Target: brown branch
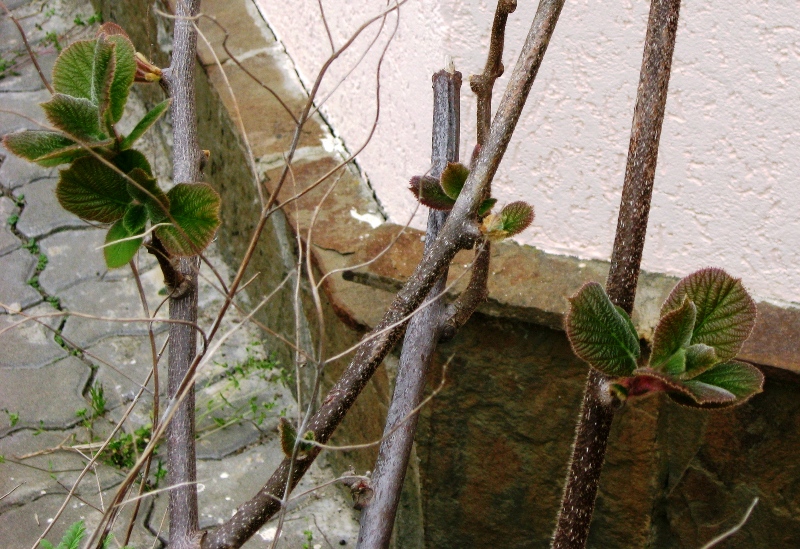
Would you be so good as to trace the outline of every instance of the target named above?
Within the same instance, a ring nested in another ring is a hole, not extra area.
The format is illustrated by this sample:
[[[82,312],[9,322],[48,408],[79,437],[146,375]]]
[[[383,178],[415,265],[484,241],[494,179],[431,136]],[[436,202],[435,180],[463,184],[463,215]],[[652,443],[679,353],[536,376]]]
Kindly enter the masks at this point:
[[[357,548],[367,549],[387,547],[390,541],[396,514],[416,430],[418,414],[409,415],[423,399],[426,377],[439,337],[446,308],[444,302],[440,299],[411,319],[404,339],[394,391],[388,412],[384,432],[372,478],[373,497],[363,512]],[[438,178],[448,163],[458,161],[460,125],[460,98],[461,74],[439,71],[433,77],[434,102],[431,176]],[[429,251],[447,217],[447,212],[430,210],[425,242],[425,252]],[[427,300],[443,293],[448,273],[446,268],[428,293]]]
[[[491,32],[490,47],[483,74],[470,77],[470,87],[477,97],[477,143],[479,148],[484,145],[490,131],[492,95],[494,83],[504,72],[502,57],[504,47],[505,31],[508,15],[516,10],[516,0],[498,0]],[[485,301],[488,296],[487,284],[491,252],[491,243],[484,239],[476,246],[472,272],[468,286],[448,309],[448,314],[441,336],[443,340],[448,340],[455,336],[456,332],[467,322],[479,305]],[[487,196],[491,194],[489,189]]]
[[[646,232],[660,137],[665,108],[681,0],[652,0],[633,122],[625,177],[611,266],[606,285],[608,294],[612,302],[625,310],[628,314],[632,312]],[[607,379],[597,371],[591,370],[589,375],[560,513],[553,543],[555,549],[581,549],[586,545],[609,434],[616,404],[603,394]]]
[[[17,19],[4,3],[0,0],[0,5],[17,28],[23,41],[25,47],[30,58],[36,69],[41,80],[50,93],[53,94],[54,90],[44,74],[38,62],[37,58],[28,41],[26,34]]]
[[[557,22],[564,0],[542,0],[506,91],[496,114],[486,146],[481,151],[458,199],[438,238],[374,330],[382,334],[362,345],[340,379],[331,390],[308,425],[316,441],[326,443],[383,359],[404,333],[405,323],[384,334],[383,330],[404,318],[420,304],[458,251],[471,246],[480,233],[475,225],[475,216],[509,143]],[[321,450],[314,446],[303,460],[297,462],[289,479],[291,460],[285,459],[260,491],[249,501],[240,506],[232,518],[206,535],[202,543],[203,549],[239,547],[263,525],[278,509],[286,486],[295,486]]]
[[[502,61],[502,56],[504,47],[505,29],[508,15],[514,12],[517,6],[516,0],[498,0],[492,27],[489,52],[483,74],[470,76],[470,87],[477,97],[477,136],[479,144],[483,144],[488,136],[491,123],[491,114],[492,92],[495,80],[503,74],[504,68]]]
[[[173,171],[175,182],[195,183],[199,180],[204,155],[198,144],[194,77],[195,73],[197,35],[192,19],[199,14],[201,0],[179,0],[175,7],[175,14],[172,63],[163,73],[163,79],[173,100],[171,108],[173,123]],[[194,389],[190,388],[185,397],[177,406],[174,417],[166,428],[168,483],[176,488],[169,491],[169,511],[170,521],[169,544],[176,549],[182,549],[197,545],[198,527],[194,410],[195,406]],[[170,399],[176,398],[181,391],[184,380],[195,358],[197,333],[193,328],[183,325],[171,325],[169,334],[168,395]],[[176,270],[191,283],[185,294],[170,299],[170,318],[197,322],[197,271],[200,265],[197,256],[177,260]]]

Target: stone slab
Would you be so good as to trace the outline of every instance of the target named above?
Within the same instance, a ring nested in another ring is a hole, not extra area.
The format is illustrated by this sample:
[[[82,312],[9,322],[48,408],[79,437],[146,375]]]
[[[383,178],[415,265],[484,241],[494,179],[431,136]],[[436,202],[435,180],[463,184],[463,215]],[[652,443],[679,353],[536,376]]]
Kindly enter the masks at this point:
[[[57,168],[44,168],[32,163],[26,161],[12,154],[4,147],[0,143],[0,186],[13,190],[22,186],[35,179],[53,177],[57,172]]]
[[[63,502],[65,495],[44,495],[32,503],[11,509],[0,516],[0,540],[14,540],[14,548],[27,548],[33,546],[39,536],[52,521]],[[72,500],[46,538],[56,547],[68,526],[82,519],[88,532],[93,532],[103,514],[99,510],[104,502],[112,496],[111,491],[105,491],[101,499],[96,491],[91,498],[84,497],[92,506],[76,499]],[[154,543],[154,536],[138,523],[134,527],[130,543],[133,547],[140,548],[163,547],[159,542]],[[118,540],[124,536],[133,506],[128,506],[122,512],[112,532]],[[150,504],[146,500],[140,512],[141,516],[146,515]],[[118,546],[112,543],[111,547]]]
[[[17,225],[17,230],[27,238],[40,238],[61,229],[72,228],[87,228],[88,224],[62,208],[58,202],[55,193],[57,179],[48,178],[34,181],[15,191],[15,196],[24,195],[25,205]]]
[[[101,282],[87,281],[65,290],[59,295],[63,307],[68,310],[106,318],[145,319],[135,282],[131,279],[122,279]],[[128,335],[145,335],[147,331],[147,321],[138,321],[110,322],[106,320],[70,316],[67,320],[63,332],[64,336],[80,347],[85,347],[106,337]],[[158,290],[163,287],[163,278],[159,269],[155,268],[141,273],[141,278],[145,293],[152,300],[158,298]],[[166,323],[154,323],[154,331],[159,332],[167,329]],[[162,307],[158,318],[164,318],[168,315],[167,307]]]
[[[72,487],[89,460],[68,447],[88,441],[88,433],[81,427],[69,431],[44,431],[39,433],[29,430],[21,431],[0,439],[0,453],[6,460],[0,467],[0,494],[4,494],[21,484],[14,492],[0,502],[0,515],[12,507],[31,502],[47,494],[59,494],[64,492],[64,486]],[[103,464],[97,464],[94,471],[84,476],[76,491],[78,495],[90,495],[97,492],[98,479],[101,487],[106,489],[118,484],[124,478],[120,470]],[[40,454],[26,457],[36,453]]]
[[[62,347],[55,343],[53,331],[45,326],[57,328],[61,320],[60,316],[42,316],[59,313],[48,304],[42,304],[25,311],[23,315],[0,314],[0,369],[9,368],[36,368],[52,362],[56,359],[64,357],[68,354]],[[34,317],[39,318],[40,324],[33,320],[25,320]]]
[[[37,257],[31,254],[26,249],[18,249],[12,252],[0,257],[0,296],[0,302],[6,305],[13,310],[25,309],[41,301],[43,296],[26,282],[33,276],[38,261]],[[7,308],[0,306],[0,312],[8,312]]]
[[[48,262],[47,267],[39,276],[40,286],[50,295],[56,295],[61,291],[80,282],[100,279],[107,271],[105,264],[102,250],[98,249],[104,243],[105,231],[94,229],[70,230],[57,233],[45,238],[38,242],[41,252],[47,256]]]
[[[77,357],[68,357],[43,367],[34,369],[0,369],[0,391],[3,407],[11,412],[19,414],[19,422],[13,427],[4,423],[0,429],[0,436],[15,430],[26,428],[65,429],[77,424],[76,411],[86,407],[87,403],[82,394],[91,374],[90,368]]]
[[[210,528],[227,520],[245,499],[251,497],[282,460],[283,456],[275,440],[272,444],[255,447],[223,461],[203,460],[198,462],[199,519],[201,528]],[[357,512],[352,509],[352,504],[336,486],[330,485],[290,503],[281,538],[277,546],[282,549],[297,549],[308,541],[303,531],[311,530],[313,538],[311,546],[329,547],[325,539],[333,546],[355,547],[358,534]],[[324,457],[319,457],[294,492],[299,494],[334,479],[336,474],[325,462]],[[244,545],[245,549],[263,548],[271,542],[276,532],[276,517],[269,522]],[[159,496],[155,504],[149,525],[151,529],[158,526],[166,506],[166,498]]]
[[[4,196],[0,198],[0,256],[21,247],[21,242],[11,230],[8,221],[10,216],[17,214],[19,210],[14,201],[7,197]]]

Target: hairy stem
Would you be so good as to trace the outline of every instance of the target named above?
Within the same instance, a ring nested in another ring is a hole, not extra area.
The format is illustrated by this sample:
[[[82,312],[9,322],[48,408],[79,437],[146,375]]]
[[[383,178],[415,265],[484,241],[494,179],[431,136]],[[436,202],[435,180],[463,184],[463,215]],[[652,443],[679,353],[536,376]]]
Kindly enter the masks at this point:
[[[492,124],[490,135],[481,151],[452,211],[434,244],[397,296],[383,318],[366,338],[340,379],[329,392],[320,408],[308,424],[317,442],[327,442],[379,365],[404,333],[408,315],[418,307],[458,251],[473,244],[480,234],[473,220],[504,155],[555,28],[564,0],[542,0],[505,93]],[[316,446],[292,467],[289,459],[285,459],[262,488],[252,499],[240,506],[232,519],[205,535],[202,545],[204,549],[238,548],[263,525],[278,509],[288,479],[292,487],[296,484],[319,453],[320,448]],[[287,478],[291,467],[292,479]]]
[[[630,314],[633,308],[648,219],[660,137],[665,107],[680,6],[680,0],[652,0],[631,135],[625,178],[611,263],[607,284],[607,292],[612,302]],[[603,394],[606,377],[592,369],[588,378],[567,481],[552,547],[559,549],[580,549],[586,545],[600,477],[616,403]]]
[[[363,549],[379,549],[387,547],[390,541],[396,514],[416,430],[418,414],[407,417],[422,401],[427,373],[440,335],[445,306],[440,298],[411,319],[405,336],[393,395],[388,412],[382,441],[373,474],[373,498],[362,513],[361,525],[357,547]],[[439,71],[433,77],[434,102],[431,176],[438,178],[448,163],[458,161],[460,114],[459,102],[460,98],[461,74]],[[426,252],[430,249],[447,217],[447,212],[430,210],[426,235]],[[446,268],[428,293],[428,299],[443,293],[448,272]]]
[[[173,139],[173,168],[175,181],[190,183],[198,181],[204,156],[198,144],[194,77],[195,73],[197,35],[191,18],[199,14],[200,0],[179,0],[176,4],[172,64],[164,73],[164,79],[172,99]],[[169,546],[178,549],[195,546],[198,533],[198,513],[196,484],[195,425],[195,401],[193,388],[190,388],[178,407],[167,429],[167,464],[169,485],[178,486],[169,491],[169,511],[170,521]],[[196,355],[197,335],[193,327],[186,324],[171,324],[169,337],[168,394],[170,399],[176,398],[180,391],[182,383]],[[170,318],[197,323],[197,272],[200,260],[194,256],[179,259],[176,270],[190,282],[184,294],[170,298]]]

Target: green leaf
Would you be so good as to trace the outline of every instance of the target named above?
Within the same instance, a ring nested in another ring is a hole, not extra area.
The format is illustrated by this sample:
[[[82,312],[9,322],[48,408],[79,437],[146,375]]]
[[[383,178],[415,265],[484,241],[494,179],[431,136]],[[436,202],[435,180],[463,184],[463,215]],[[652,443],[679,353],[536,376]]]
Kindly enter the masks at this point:
[[[479,207],[477,214],[480,217],[482,217],[489,213],[494,206],[497,202],[498,199],[490,198],[483,201]]]
[[[469,170],[464,164],[449,162],[443,171],[441,177],[441,187],[445,194],[453,200],[457,199],[469,174]]]
[[[280,417],[278,425],[279,436],[282,450],[286,457],[292,457],[294,446],[296,442],[297,434],[296,430],[289,420],[284,417]]]
[[[134,169],[138,168],[144,171],[147,175],[152,177],[152,169],[146,157],[140,152],[134,149],[129,149],[121,152],[112,158],[112,163],[120,169],[123,173],[127,174],[131,173]]]
[[[42,540],[41,539],[40,544],[43,549],[55,549],[55,548],[51,543],[46,540]]]
[[[103,247],[106,263],[109,268],[117,268],[127,265],[137,252],[142,243],[142,237],[130,240],[126,240]],[[123,220],[118,220],[109,230],[105,239],[106,244],[130,237],[136,234],[127,229]]]
[[[154,123],[160,119],[169,107],[171,103],[171,99],[167,99],[157,105],[152,109],[138,122],[136,126],[123,140],[121,146],[122,149],[127,149],[131,147],[135,141],[139,139]]]
[[[686,296],[681,306],[663,316],[656,327],[653,339],[653,347],[650,362],[652,368],[659,370],[681,349],[688,346],[691,340],[697,312],[695,306]],[[676,364],[673,360],[671,369],[663,369],[663,371],[673,374],[683,373],[683,368],[679,371],[674,370]],[[685,357],[683,363],[685,368]]]
[[[83,219],[105,223],[113,222],[121,218],[132,200],[127,191],[127,183],[124,177],[95,157],[83,157],[75,161],[69,169],[60,171],[60,177],[56,190],[56,195],[62,207]]]
[[[686,348],[686,370],[681,377],[685,379],[689,379],[707,370],[716,364],[720,362],[713,347],[703,344],[695,344]]]
[[[744,342],[752,331],[756,318],[756,305],[742,285],[740,279],[735,279],[721,269],[707,268],[694,273],[681,280],[676,286],[662,307],[661,317],[680,307],[686,296],[694,303],[697,309],[697,314],[691,344],[703,343],[714,348],[719,361],[727,361],[735,357]]]
[[[665,373],[671,376],[680,376],[680,374],[684,373],[686,369],[686,349],[680,348],[672,355],[663,360],[658,366],[657,370]]]
[[[693,392],[710,391],[720,392],[724,391],[734,396],[736,401],[740,403],[758,393],[762,391],[764,380],[763,373],[755,367],[747,363],[736,361],[730,361],[715,366],[690,380],[684,382]]]
[[[90,100],[57,93],[53,95],[50,101],[41,104],[50,123],[67,134],[83,141],[94,141],[100,136],[100,122],[98,108]]]
[[[530,225],[534,218],[533,207],[524,202],[519,201],[506,205],[499,214],[490,214],[482,221],[481,230],[489,239],[496,240],[501,240],[518,234]]]
[[[569,298],[570,308],[565,321],[567,334],[576,355],[598,370],[610,376],[629,376],[636,366],[641,352],[637,334],[633,331],[628,315],[616,308],[611,302],[601,285],[593,281],[584,285],[573,297]]]
[[[426,206],[433,209],[446,211],[451,210],[456,201],[443,192],[438,179],[428,176],[414,176],[410,182],[410,189],[421,203]]]
[[[208,184],[192,184],[180,183],[171,189],[167,194],[170,205],[169,209],[172,219],[178,226],[160,227],[156,228],[156,234],[169,252],[176,255],[193,255],[205,248],[211,241],[220,223],[219,214],[220,198],[216,191]]]
[[[508,204],[502,209],[500,214],[504,231],[508,232],[509,236],[513,236],[521,232],[531,224],[534,218],[534,214],[533,207],[523,201],[519,201]]]
[[[148,218],[147,209],[143,204],[132,204],[127,209],[122,219],[122,222],[125,229],[129,234],[133,235],[142,233],[145,227]]]
[[[75,42],[62,52],[57,59],[53,69],[53,86],[56,92],[88,100],[98,107],[101,119],[108,105],[109,95],[115,71],[115,45],[101,36],[96,40]]]
[[[116,123],[121,119],[136,72],[135,50],[131,42],[125,35],[115,34],[107,37],[110,42],[115,45],[114,51],[115,59],[115,69],[109,92],[109,113],[112,123]]]
[[[70,161],[56,158],[42,161],[42,158],[76,145],[74,141],[57,132],[38,131],[24,131],[6,135],[1,142],[12,153],[29,161],[34,162],[46,167],[53,166]]]
[[[75,42],[65,49],[58,57],[54,65],[52,83],[54,91],[75,97],[92,100],[94,63],[96,40],[84,40]]]
[[[81,519],[71,525],[64,534],[60,543],[59,544],[58,549],[79,549],[80,543],[86,534],[84,523]]]
[[[167,196],[158,185],[157,181],[148,175],[140,168],[135,168],[127,175],[140,186],[138,187],[129,181],[127,185],[128,192],[133,199],[144,205],[148,217],[155,223],[159,223],[168,219],[169,204],[169,200]]]

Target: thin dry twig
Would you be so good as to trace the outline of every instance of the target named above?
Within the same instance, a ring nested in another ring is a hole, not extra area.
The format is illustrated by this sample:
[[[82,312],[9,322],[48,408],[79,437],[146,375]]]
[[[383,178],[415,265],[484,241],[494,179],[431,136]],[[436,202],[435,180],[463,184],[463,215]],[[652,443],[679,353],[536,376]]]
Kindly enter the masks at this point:
[[[755,497],[749,506],[741,520],[735,526],[714,538],[700,548],[703,549],[710,549],[724,540],[738,532],[745,524],[749,519],[752,512],[759,501],[759,497]]]

